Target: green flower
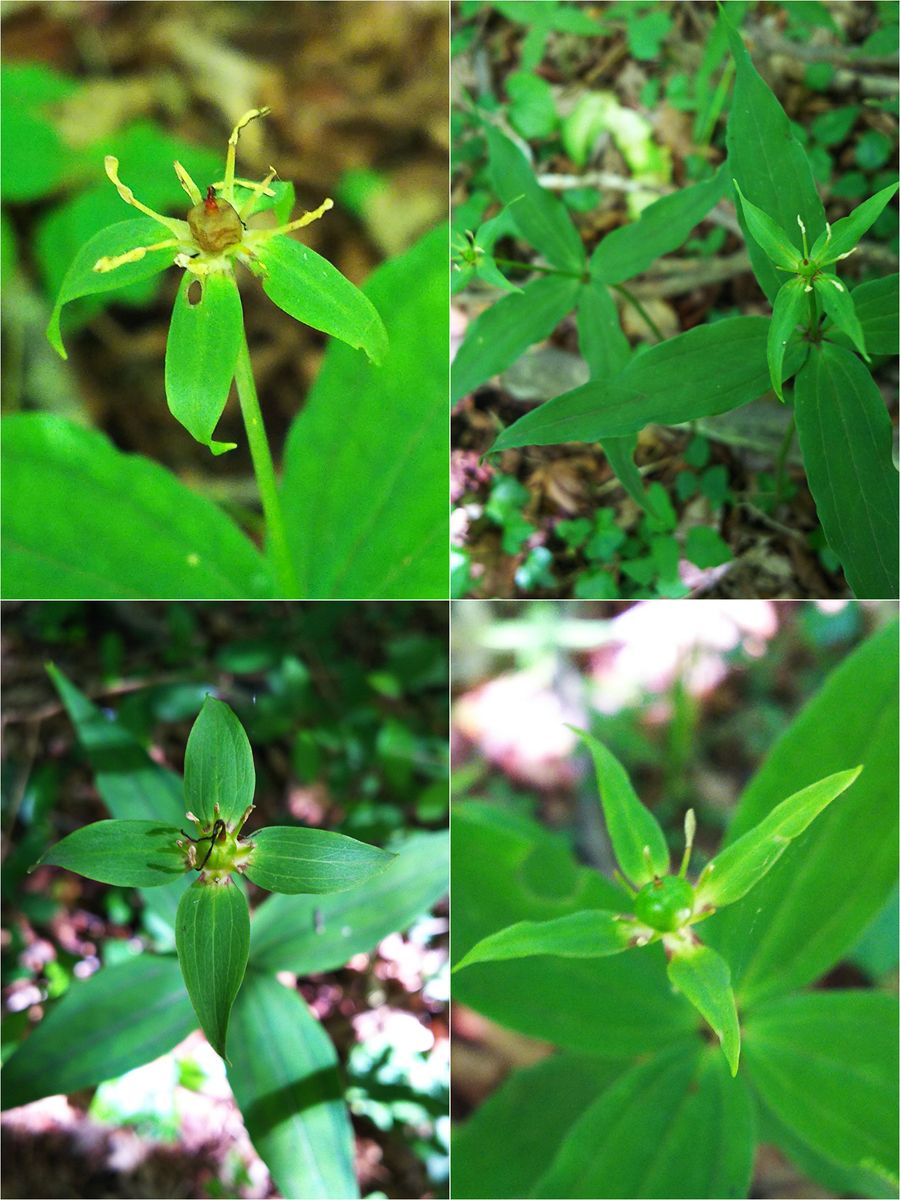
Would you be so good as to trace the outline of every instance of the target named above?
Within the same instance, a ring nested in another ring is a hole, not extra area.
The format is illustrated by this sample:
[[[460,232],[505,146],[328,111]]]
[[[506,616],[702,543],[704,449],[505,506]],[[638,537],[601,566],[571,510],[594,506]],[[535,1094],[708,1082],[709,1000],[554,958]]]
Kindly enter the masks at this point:
[[[185,272],[173,310],[166,351],[166,394],[171,411],[196,439],[220,454],[235,444],[212,441],[212,434],[228,397],[240,353],[246,349],[241,302],[234,274],[238,262],[258,277],[269,299],[294,318],[363,350],[371,361],[379,364],[387,349],[387,335],[379,315],[369,300],[327,260],[288,235],[322,217],[333,205],[331,198],[294,220],[287,220],[294,201],[293,185],[275,181],[274,167],[260,183],[235,178],[236,149],[241,129],[270,109],[250,109],[236,124],[229,138],[223,179],[208,186],[204,195],[180,163],[174,162],[175,173],[193,205],[184,220],[165,216],[144,205],[119,178],[119,160],[111,155],[105,158],[105,172],[124,201],[145,216],[103,229],[82,248],[66,274],[47,331],[47,337],[63,358],[67,357],[59,329],[62,305],[83,296],[117,288],[152,276],[173,265]],[[279,223],[273,228],[252,227],[248,222],[257,214],[272,209]]]

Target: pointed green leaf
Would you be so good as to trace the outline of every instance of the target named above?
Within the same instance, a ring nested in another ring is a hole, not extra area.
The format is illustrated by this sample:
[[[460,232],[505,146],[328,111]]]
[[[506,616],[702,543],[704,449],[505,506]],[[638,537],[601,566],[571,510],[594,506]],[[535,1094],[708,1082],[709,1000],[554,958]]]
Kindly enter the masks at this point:
[[[273,587],[270,569],[254,545],[214,502],[190,490],[167,470],[142,457],[117,451],[104,435],[47,413],[22,413],[3,417],[2,572],[4,598],[79,599],[226,599],[271,596]]]
[[[832,225],[830,238],[824,232],[817,240],[811,252],[811,257],[823,265],[836,261],[841,255],[849,253],[857,244],[863,235],[875,222],[887,204],[896,193],[900,184],[893,183],[860,204],[846,217],[839,220]]]
[[[657,258],[678,249],[724,194],[727,184],[727,164],[723,163],[712,178],[661,198],[643,210],[637,221],[613,230],[601,240],[590,259],[590,272],[593,279],[610,284],[623,282],[647,270]]]
[[[178,828],[154,821],[132,820],[101,820],[76,830],[49,849],[32,869],[42,865],[55,865],[104,883],[128,887],[155,887],[170,883],[182,876],[187,868],[184,856],[175,843],[180,836]]]
[[[379,848],[335,832],[319,829],[274,826],[263,828],[253,833],[251,839],[255,848],[247,864],[246,874],[254,883],[270,891],[288,894],[341,892],[360,884],[386,868],[396,856]]]
[[[649,424],[678,424],[734,409],[765,393],[771,384],[765,351],[770,321],[760,317],[736,317],[697,327],[655,346],[630,361],[623,371],[612,379],[595,380],[543,404],[500,433],[490,452],[524,445],[551,445],[573,441],[594,442],[634,434]],[[785,376],[795,373],[807,352],[805,346],[797,342],[789,344],[785,359]]]
[[[579,350],[589,366],[591,379],[602,379],[617,375],[623,370],[631,356],[631,348],[622,329],[615,300],[609,289],[604,284],[592,283],[580,288],[577,300],[577,326]]]
[[[712,1028],[719,1040],[732,1076],[737,1075],[740,1053],[740,1031],[728,964],[714,951],[703,944],[691,943],[673,951],[667,969],[670,980],[696,1008]]]
[[[388,933],[405,930],[415,918],[425,913],[448,891],[449,831],[432,833],[418,833],[409,838],[384,871],[344,892],[302,897],[271,896],[255,909],[251,933],[251,964],[260,970],[288,970],[300,975],[329,970],[344,965],[353,954],[370,951]]]
[[[115,257],[141,246],[155,245],[170,236],[165,226],[149,218],[141,218],[117,223],[99,232],[82,247],[66,273],[46,332],[48,339],[63,359],[68,357],[62,341],[60,327],[60,313],[66,303],[84,296],[116,289],[150,278],[172,265],[178,250],[177,246],[151,252],[136,262],[128,263],[107,272],[95,272],[93,267],[101,257]]]
[[[581,272],[586,261],[581,239],[561,201],[538,184],[533,169],[519,148],[496,128],[487,124],[486,135],[489,149],[490,171],[495,192],[505,204],[514,204],[510,211],[512,219],[524,239],[558,268]]]
[[[195,814],[203,824],[211,825],[218,816],[227,823],[237,820],[252,802],[255,789],[255,772],[252,751],[243,726],[227,704],[208,695],[190,733],[185,754],[184,788],[185,808]]]
[[[818,991],[771,1000],[749,1011],[745,1023],[746,1069],[763,1100],[792,1133],[818,1153],[847,1166],[860,1167],[879,1174],[885,1182],[896,1181],[898,1149],[898,1110],[897,1087],[898,1049],[896,997],[884,992]]]
[[[639,800],[622,765],[603,744],[586,732],[571,727],[589,749],[593,758],[605,821],[617,862],[624,875],[638,888],[655,877],[667,875],[669,868],[669,853],[664,834],[655,817]]]
[[[657,1053],[626,1071],[587,1108],[561,1139],[554,1161],[535,1189],[526,1194],[537,1197],[594,1200],[598,1197],[689,1198],[747,1196],[751,1179],[755,1146],[754,1102],[743,1078],[732,1078],[720,1053],[693,1038]]]
[[[802,278],[794,277],[783,285],[775,298],[767,341],[767,357],[772,385],[780,400],[784,400],[782,386],[784,357],[791,337],[806,308],[806,284]]]
[[[475,273],[478,277],[490,286],[499,288],[508,292],[520,293],[524,289],[519,285],[514,283],[504,276],[497,266],[492,255],[485,253],[481,257]]]
[[[884,599],[898,596],[898,475],[892,459],[892,426],[883,398],[867,369],[855,355],[830,342],[812,348],[807,362],[798,375],[795,387],[795,411],[798,434],[809,483],[826,537],[842,564],[847,579],[857,598]]]
[[[244,976],[248,957],[250,929],[248,904],[243,893],[229,875],[220,880],[199,878],[182,896],[176,916],[176,948],[186,988],[201,1027],[213,1048],[226,1060],[226,1037],[230,1012]]]
[[[3,1066],[2,1107],[16,1107],[50,1095],[71,1093],[125,1073],[168,1052],[196,1028],[196,1018],[185,992],[181,973],[174,957],[145,954],[104,968],[85,981],[75,980],[66,995],[54,1006]]]
[[[369,299],[332,264],[307,246],[287,236],[277,235],[254,246],[254,253],[267,269],[262,281],[265,292],[275,304],[296,319],[365,352],[370,361],[379,364],[388,350],[387,334],[379,314]]]
[[[519,293],[505,296],[479,315],[467,329],[465,338],[454,359],[451,370],[451,401],[457,401],[494,375],[498,374],[521,356],[530,345],[547,337],[573,307],[579,292],[579,282],[564,276],[545,275],[527,282]]]
[[[733,180],[734,187],[740,200],[740,204],[744,220],[752,236],[774,264],[792,272],[797,271],[802,264],[802,254],[787,233],[760,208],[748,200],[742,192],[737,180]]]
[[[774,866],[792,840],[802,834],[821,812],[856,780],[863,768],[859,767],[836,773],[805,787],[780,803],[752,830],[727,847],[708,864],[696,891],[696,904],[698,909],[704,905],[723,907],[740,899]]]
[[[214,441],[212,435],[228,399],[243,334],[243,317],[240,299],[233,275],[229,272],[216,272],[200,278],[185,271],[175,302],[167,340],[165,362],[165,385],[169,410],[198,442],[208,446],[215,456],[235,448],[236,443]],[[200,298],[192,300],[194,291],[200,291]]]
[[[353,1200],[360,1195],[354,1171],[353,1134],[334,1047],[329,1037],[297,992],[262,974],[250,970],[234,1005],[231,1021],[229,1081],[253,1145],[269,1169],[281,1196],[316,1200]]]
[[[816,189],[806,152],[796,139],[787,116],[778,100],[757,72],[739,34],[731,24],[726,5],[720,11],[736,66],[735,84],[726,134],[730,174],[736,179],[744,193],[793,239],[799,233],[798,216],[804,221],[809,240],[814,240],[825,227],[824,211]],[[772,303],[784,278],[773,266],[764,250],[749,231],[741,208],[737,213],[747,234],[748,249],[756,278]]]
[[[453,969],[458,970],[473,964],[548,955],[570,958],[599,958],[617,954],[629,948],[634,938],[634,926],[603,910],[589,910],[543,922],[523,921],[492,934],[475,944]]]
[[[826,313],[838,328],[847,334],[860,354],[868,361],[869,357],[866,351],[865,336],[855,310],[854,301],[845,284],[834,275],[820,273],[815,277],[813,285]]]
[[[875,355],[897,355],[900,351],[900,283],[900,277],[897,273],[861,284],[852,289],[852,297],[857,317],[860,323],[869,353]],[[840,333],[834,339],[835,331],[833,327],[825,331],[828,336],[843,344]]]

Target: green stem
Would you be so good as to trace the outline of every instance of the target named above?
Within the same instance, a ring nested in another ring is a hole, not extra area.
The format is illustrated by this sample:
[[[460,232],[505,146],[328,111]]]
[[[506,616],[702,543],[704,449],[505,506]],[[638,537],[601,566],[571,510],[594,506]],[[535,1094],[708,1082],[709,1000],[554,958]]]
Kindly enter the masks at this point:
[[[776,467],[776,479],[774,505],[776,509],[781,505],[785,477],[785,468],[787,459],[793,440],[795,429],[795,416],[792,412],[778,455]]]
[[[564,270],[554,267],[547,267],[521,261],[495,257],[494,260],[497,265],[563,276],[579,279],[583,278],[582,272],[573,272]]]
[[[659,343],[665,340],[662,333],[636,296],[626,288],[620,284],[612,284],[612,288],[620,294],[629,303],[633,306],[651,330]]]
[[[284,520],[278,491],[274,466],[259,404],[246,336],[242,329],[240,347],[235,372],[235,381],[251,454],[254,471],[265,518],[267,547],[273,562],[279,590],[284,598],[297,596],[298,585],[287,542]]]

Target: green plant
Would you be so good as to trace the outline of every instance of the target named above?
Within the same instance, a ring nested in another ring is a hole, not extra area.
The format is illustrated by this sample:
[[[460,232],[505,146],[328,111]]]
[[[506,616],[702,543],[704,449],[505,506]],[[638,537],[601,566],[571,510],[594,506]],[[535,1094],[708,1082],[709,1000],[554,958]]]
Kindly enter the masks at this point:
[[[580,349],[590,368],[591,381],[544,403],[500,432],[490,451],[577,441],[600,442],[627,492],[646,506],[647,500],[632,460],[638,432],[649,423],[678,424],[728,411],[764,395],[771,385],[792,407],[805,467],[822,526],[857,596],[895,597],[898,589],[897,473],[892,463],[890,424],[879,389],[856,352],[873,357],[897,353],[897,276],[868,280],[851,291],[825,268],[852,249],[898,190],[895,182],[881,189],[829,232],[808,160],[778,100],[756,71],[740,37],[723,8],[715,28],[715,41],[730,44],[735,81],[726,135],[728,158],[710,178],[645,206],[637,219],[605,236],[587,260],[580,234],[563,204],[538,184],[533,166],[487,112],[480,113],[494,193],[504,205],[516,199],[507,216],[519,237],[538,251],[537,276],[489,307],[471,325],[452,367],[452,396],[458,399],[507,366],[575,309]],[[613,293],[642,309],[625,285],[660,257],[679,248],[733,182],[735,202],[756,278],[773,307],[772,318],[733,316],[717,319],[633,354],[621,328]],[[529,264],[494,258],[499,268],[529,269]],[[784,285],[775,267],[795,276]],[[785,379],[794,379],[794,391],[782,391]]]
[[[624,876],[614,882],[575,862],[562,840],[509,808],[470,800],[454,806],[454,997],[496,1021],[558,1047],[556,1055],[511,1077],[459,1130],[452,1150],[456,1196],[719,1197],[748,1194],[756,1141],[776,1142],[805,1172],[837,1192],[878,1197],[895,1194],[897,1183],[897,997],[880,989],[809,988],[850,953],[871,924],[896,912],[897,623],[874,635],[839,666],[779,740],[745,791],[722,849],[689,884],[686,852],[677,875],[669,875],[668,847],[654,818],[636,799],[624,769],[600,743],[583,734],[595,758],[607,830]],[[490,893],[476,885],[490,869]],[[685,822],[689,846],[694,833],[691,817]],[[896,963],[896,923],[889,942]],[[722,1045],[710,1046],[709,1025]]]
[[[243,829],[254,788],[253,758],[243,727],[225,703],[207,698],[187,743],[183,796],[180,779],[155,764],[123,725],[109,722],[59,671],[51,668],[52,678],[76,726],[113,819],[85,826],[51,848],[41,859],[118,886],[139,887],[148,921],[176,951],[120,958],[83,983],[75,983],[10,1058],[4,1069],[3,1105],[13,1107],[56,1092],[73,1091],[119,1075],[170,1050],[199,1024],[218,1053],[227,1055],[228,1077],[251,1137],[283,1195],[357,1196],[351,1129],[333,1046],[300,997],[272,978],[277,971],[305,973],[332,969],[426,911],[445,890],[446,835],[418,833],[398,844],[396,855],[328,830],[273,826],[248,834]],[[262,902],[249,920],[242,876],[281,894]],[[185,803],[193,808],[194,834],[183,833]]]
[[[235,156],[240,127],[269,110],[250,110],[231,133],[223,178],[202,192],[177,161],[176,178],[193,203],[186,221],[158,213],[118,180],[118,158],[106,155],[106,171],[122,199],[146,215],[100,230],[80,250],[62,282],[47,335],[64,357],[59,321],[64,304],[147,281],[173,264],[184,270],[166,342],[165,385],[170,410],[192,435],[217,455],[235,447],[212,436],[235,382],[264,516],[265,555],[215,506],[144,460],[122,456],[100,436],[46,414],[14,414],[4,430],[4,595],[11,596],[136,595],[162,597],[437,595],[446,570],[437,548],[445,529],[433,473],[444,448],[439,432],[439,364],[446,361],[446,330],[438,324],[440,229],[376,273],[366,296],[317,253],[286,236],[328,211],[331,201],[291,222],[294,185],[275,181],[273,171],[260,184],[235,179]],[[238,261],[259,277],[270,300],[294,317],[364,352],[383,367],[367,366],[333,345],[288,441],[282,484],[278,485],[252,371],[234,272]],[[277,225],[253,228],[250,219],[271,210]],[[352,392],[355,419],[349,429],[343,411]],[[393,455],[389,469],[360,469]],[[389,312],[390,341],[378,310]],[[109,505],[109,494],[128,499],[125,504]],[[414,333],[406,308],[420,319]]]

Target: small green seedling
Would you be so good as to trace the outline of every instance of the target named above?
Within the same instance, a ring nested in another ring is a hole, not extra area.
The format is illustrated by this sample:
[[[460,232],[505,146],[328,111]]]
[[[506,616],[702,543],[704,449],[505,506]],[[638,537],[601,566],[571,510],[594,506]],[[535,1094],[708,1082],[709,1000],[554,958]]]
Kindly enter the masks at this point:
[[[294,185],[277,181],[275,167],[258,183],[235,177],[236,151],[241,130],[271,109],[251,109],[238,120],[229,137],[223,178],[202,191],[177,160],[174,170],[192,205],[184,220],[166,216],[143,204],[119,177],[119,159],[107,154],[104,169],[124,202],[145,215],[101,230],[80,250],[65,276],[47,330],[48,339],[62,357],[67,357],[60,330],[61,309],[70,301],[149,278],[174,265],[184,272],[172,312],[165,357],[165,386],[169,410],[196,440],[218,455],[235,448],[236,443],[214,440],[213,434],[235,382],[264,511],[273,560],[285,595],[296,590],[271,454],[262,419],[246,339],[235,268],[240,264],[258,278],[270,300],[292,317],[365,352],[370,361],[379,364],[387,350],[387,335],[380,316],[368,298],[323,257],[288,235],[321,218],[334,204],[330,198],[293,221],[287,219],[294,202]],[[274,212],[276,225],[256,225],[253,218]]]
[[[663,831],[650,811],[641,804],[623,767],[603,744],[577,728],[576,732],[593,754],[606,825],[620,869],[616,878],[633,903],[632,912],[615,913],[595,908],[544,922],[522,921],[483,938],[455,965],[457,970],[479,963],[546,955],[580,958],[600,958],[661,941],[667,957],[669,979],[712,1028],[720,1042],[732,1076],[737,1075],[740,1053],[740,1031],[728,963],[695,935],[694,926],[743,897],[774,865],[786,849],[837,796],[850,787],[863,769],[859,766],[830,775],[788,797],[752,830],[734,842],[706,865],[695,885],[686,879],[696,827],[693,809],[685,817],[685,849],[677,876],[669,874],[669,853]]]
[[[169,884],[192,869],[198,876],[179,901],[175,924],[176,946],[184,982],[198,1019],[211,1044],[224,1059],[229,1014],[243,980],[249,954],[250,926],[248,903],[238,881],[242,875],[269,891],[289,894],[343,892],[385,869],[395,856],[379,848],[327,830],[283,826],[265,827],[247,837],[240,834],[254,807],[255,774],[250,743],[237,717],[225,703],[208,696],[190,734],[185,757],[184,799],[197,813],[185,811],[197,832],[195,837],[176,827],[145,820],[101,820],[77,830],[49,849],[37,865],[57,865],[95,880],[126,887],[155,887]],[[209,842],[201,860],[197,846]]]

